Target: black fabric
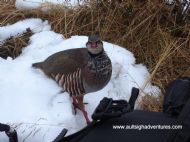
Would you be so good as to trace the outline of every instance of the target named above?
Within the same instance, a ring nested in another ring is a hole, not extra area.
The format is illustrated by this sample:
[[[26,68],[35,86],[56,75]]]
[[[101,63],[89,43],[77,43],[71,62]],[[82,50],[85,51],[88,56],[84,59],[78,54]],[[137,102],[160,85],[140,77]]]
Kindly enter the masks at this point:
[[[165,98],[164,99],[163,110],[164,112],[169,114],[173,116],[174,117],[178,117],[178,116],[183,108],[187,101],[190,97],[190,78],[188,77],[183,77],[185,78],[180,78],[175,80],[169,84],[166,90]]]
[[[54,140],[53,142],[78,142],[87,135],[88,135],[89,132],[93,129],[96,124],[95,122],[92,122],[89,124],[84,128],[76,133],[73,134],[66,137],[63,137],[58,140]]]
[[[182,124],[183,128],[182,130],[176,130],[169,133],[167,140],[167,142],[190,142],[190,99],[189,99],[183,109],[178,118],[178,121]]]
[[[0,123],[0,132],[8,132],[10,128],[10,126],[5,124]]]
[[[6,134],[9,138],[9,142],[18,142],[18,139],[16,130],[12,129],[14,130],[11,129],[9,125],[4,124],[0,123],[0,132],[5,132]]]
[[[125,100],[113,100],[112,98],[108,98],[104,97],[100,102],[99,104],[96,108],[92,116],[92,119],[96,121],[99,120],[104,120],[109,119],[115,117],[119,117],[124,114],[130,112],[131,110],[129,103]]]
[[[61,132],[56,138],[53,142],[57,142],[61,140],[66,134],[68,130],[67,129],[63,129]]]
[[[101,142],[105,141],[114,142],[128,142],[126,141],[132,142],[143,141],[150,142],[154,141],[155,142],[166,142],[166,138],[168,134],[169,134],[171,130],[165,129],[151,129],[153,130],[147,129],[138,130],[130,129],[113,129],[113,126],[120,125],[124,126],[129,125],[151,125],[171,125],[169,126],[175,125],[179,123],[176,119],[169,116],[167,114],[154,112],[138,111],[134,111],[129,113],[128,113],[121,117],[117,118],[110,119],[105,121],[102,121],[92,125],[93,126],[87,126],[87,128],[82,130],[82,131],[75,134],[69,136],[60,140],[59,142],[97,142],[97,141]]]
[[[183,128],[182,130],[174,130],[169,133],[167,138],[167,142],[190,142],[190,78],[188,77],[183,77],[185,78],[180,78],[170,83],[167,89],[166,94],[164,99],[163,110],[164,112],[169,114],[174,117],[176,117],[178,121],[182,124]]]

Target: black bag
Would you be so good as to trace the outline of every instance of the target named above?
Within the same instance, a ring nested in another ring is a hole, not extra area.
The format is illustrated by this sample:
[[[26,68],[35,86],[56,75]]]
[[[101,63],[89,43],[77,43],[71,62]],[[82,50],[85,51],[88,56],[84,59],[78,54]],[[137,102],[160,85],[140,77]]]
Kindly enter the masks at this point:
[[[189,96],[190,92],[189,87],[190,89],[190,78],[182,78],[176,80],[171,83],[166,91],[164,103],[164,112],[152,112],[136,110],[133,110],[138,91],[133,91],[137,89],[133,89],[131,98],[128,104],[128,102],[121,100],[115,101],[111,99],[105,98],[102,100],[92,116],[94,121],[86,127],[80,131],[74,134],[64,137],[66,133],[67,129],[64,129],[60,135],[56,138],[54,142],[97,142],[97,141],[101,142],[105,141],[114,142],[136,142],[140,141],[153,142],[190,142],[190,98]],[[182,129],[172,130],[173,126],[177,126]],[[162,128],[164,127],[169,129],[154,129],[154,126]],[[137,129],[128,129],[133,126],[138,126]],[[143,129],[148,127],[152,129]],[[139,127],[142,126],[142,128]]]
[[[164,100],[163,108],[163,112],[167,113],[174,117],[178,117],[183,108],[190,97],[190,78],[186,77],[184,77],[175,80],[169,84],[166,90],[166,94]]]
[[[168,142],[190,142],[190,78],[188,77],[184,77],[176,80],[169,84],[168,88],[166,92],[165,99],[164,97],[163,111],[174,117],[177,117],[177,119],[181,124],[183,127],[183,129],[179,131],[180,130],[175,130],[171,131],[167,138]]]
[[[16,130],[15,130],[9,126],[10,125],[0,123],[0,132],[5,132],[6,134],[9,138],[9,142],[18,142],[17,134]]]

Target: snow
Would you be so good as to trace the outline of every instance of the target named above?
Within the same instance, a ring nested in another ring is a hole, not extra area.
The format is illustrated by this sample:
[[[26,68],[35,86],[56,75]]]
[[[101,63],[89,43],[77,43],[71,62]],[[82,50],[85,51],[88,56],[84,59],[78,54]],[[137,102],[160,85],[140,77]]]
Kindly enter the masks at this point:
[[[0,122],[8,124],[16,128],[18,135],[19,141],[32,142],[50,142],[56,137],[63,128],[68,128],[68,135],[82,129],[86,124],[81,112],[78,110],[76,116],[73,112],[72,103],[68,93],[60,93],[61,89],[53,80],[49,78],[41,71],[31,67],[32,63],[42,61],[52,54],[67,49],[84,47],[87,40],[87,36],[73,36],[66,40],[62,35],[50,30],[51,28],[47,21],[43,21],[40,19],[25,19],[27,20],[19,21],[12,25],[8,25],[4,27],[0,27],[0,39],[2,41],[11,36],[16,36],[23,33],[26,28],[30,27],[34,34],[30,38],[29,45],[22,50],[22,54],[14,60],[11,58],[4,59],[0,58],[0,111],[1,113]],[[146,67],[141,64],[135,64],[135,59],[133,54],[127,50],[114,44],[103,41],[105,50],[111,59],[113,67],[113,71],[111,80],[105,88],[97,92],[85,95],[84,102],[87,102],[86,109],[90,117],[100,100],[104,97],[110,97],[116,99],[123,99],[127,100],[129,99],[132,87],[142,88],[141,95],[142,97],[144,92],[155,95],[159,93],[158,87],[154,86],[149,83],[145,85],[150,75]],[[8,141],[6,135],[0,132],[0,141],[4,142]]]
[[[40,19],[34,19],[32,18],[27,20],[21,21],[20,21],[12,25],[7,25],[6,27],[0,28],[0,42],[1,42],[10,37],[11,36],[21,36],[22,33],[26,31],[26,29],[30,27],[34,33],[44,30],[50,30],[51,28],[47,23],[47,21],[42,22],[42,20]]]
[[[178,1],[180,2],[183,7],[183,12],[187,12],[188,11],[185,11],[189,9],[190,1],[188,0],[180,0]],[[177,2],[178,2],[177,0],[165,0],[166,3],[172,5]]]
[[[15,4],[18,9],[31,9],[40,8],[46,6],[51,3],[52,4],[59,4],[71,7],[81,5],[85,3],[85,0],[80,0],[78,3],[78,0],[16,0],[16,3]]]

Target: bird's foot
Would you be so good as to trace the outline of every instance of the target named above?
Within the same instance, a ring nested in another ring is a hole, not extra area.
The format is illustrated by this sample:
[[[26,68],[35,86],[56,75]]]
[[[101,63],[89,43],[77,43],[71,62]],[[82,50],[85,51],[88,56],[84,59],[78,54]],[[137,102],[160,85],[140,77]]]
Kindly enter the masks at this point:
[[[81,109],[82,112],[87,124],[91,123],[90,122],[90,118],[89,120],[88,113],[83,109]]]
[[[80,106],[78,100],[74,97],[72,97],[73,101],[72,103],[74,108],[74,112],[76,116],[77,110],[77,109],[81,110],[85,119],[87,124],[91,123],[90,122],[90,118],[89,120],[88,115],[84,108],[84,106]],[[83,104],[87,104],[89,103],[85,103]]]

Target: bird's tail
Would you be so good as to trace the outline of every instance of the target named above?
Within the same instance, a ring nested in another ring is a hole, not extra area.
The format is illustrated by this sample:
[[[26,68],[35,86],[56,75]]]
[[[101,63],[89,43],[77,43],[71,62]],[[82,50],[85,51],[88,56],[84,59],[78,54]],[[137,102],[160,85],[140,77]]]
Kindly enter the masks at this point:
[[[36,62],[38,63],[34,63],[33,62],[32,67],[37,68],[43,69],[42,68],[42,62]]]

